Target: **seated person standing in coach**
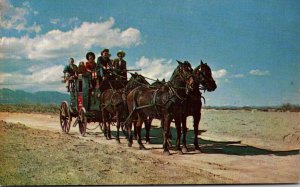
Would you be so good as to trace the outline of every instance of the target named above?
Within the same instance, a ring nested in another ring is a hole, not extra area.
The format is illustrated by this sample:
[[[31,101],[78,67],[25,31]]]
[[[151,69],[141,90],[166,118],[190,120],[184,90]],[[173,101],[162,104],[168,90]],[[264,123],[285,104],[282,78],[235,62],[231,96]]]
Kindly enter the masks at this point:
[[[66,86],[68,93],[70,90],[70,84],[71,84],[73,83],[68,80],[68,79],[73,76],[74,76],[78,69],[76,65],[74,63],[74,59],[72,58],[70,58],[69,63],[69,65],[65,66],[64,71],[63,69],[64,77],[65,81],[66,79]]]
[[[86,71],[89,72],[89,77],[91,84],[90,86],[93,88],[95,88],[96,84],[96,69],[95,54],[92,52],[88,52],[86,55],[86,59],[88,60],[85,65]]]
[[[98,56],[97,63],[97,69],[96,67],[98,74],[99,72],[100,78],[99,76],[100,81],[101,79],[104,80],[107,78],[109,71],[112,67],[111,61],[109,57],[109,49],[105,49],[101,52],[101,56],[99,58]]]

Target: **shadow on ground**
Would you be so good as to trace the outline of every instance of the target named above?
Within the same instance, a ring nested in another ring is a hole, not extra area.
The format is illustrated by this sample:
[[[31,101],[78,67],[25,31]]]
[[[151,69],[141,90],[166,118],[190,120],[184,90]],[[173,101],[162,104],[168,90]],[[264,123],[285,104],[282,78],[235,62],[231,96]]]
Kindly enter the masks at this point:
[[[249,155],[271,155],[282,156],[295,155],[300,154],[300,150],[279,151],[275,151],[257,148],[257,147],[241,144],[241,141],[227,141],[223,142],[217,141],[211,141],[198,138],[198,141],[203,153],[210,154],[217,154],[238,155],[242,156]],[[162,130],[160,127],[156,127],[152,126],[150,133],[151,140],[151,144],[162,144]],[[187,140],[188,153],[185,154],[200,154],[193,151],[195,151],[193,143],[194,139],[194,133],[192,129],[187,132]],[[175,128],[171,126],[171,132],[173,136],[172,141],[173,146],[174,146],[177,133]],[[142,137],[145,137],[145,128],[142,131]],[[112,131],[113,139],[116,135],[116,131]],[[121,131],[120,136],[124,136]],[[158,149],[156,148],[149,148],[152,149]],[[204,132],[206,131],[201,131]]]

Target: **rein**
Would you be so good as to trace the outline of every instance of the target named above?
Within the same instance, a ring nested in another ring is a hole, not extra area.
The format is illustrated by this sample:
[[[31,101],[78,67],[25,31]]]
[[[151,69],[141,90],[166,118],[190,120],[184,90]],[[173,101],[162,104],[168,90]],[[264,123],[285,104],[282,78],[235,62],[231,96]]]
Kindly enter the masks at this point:
[[[176,91],[172,85],[170,85],[172,83],[169,83],[169,85],[168,86],[171,92],[172,93],[179,99],[180,99],[181,101],[186,100],[180,96]]]

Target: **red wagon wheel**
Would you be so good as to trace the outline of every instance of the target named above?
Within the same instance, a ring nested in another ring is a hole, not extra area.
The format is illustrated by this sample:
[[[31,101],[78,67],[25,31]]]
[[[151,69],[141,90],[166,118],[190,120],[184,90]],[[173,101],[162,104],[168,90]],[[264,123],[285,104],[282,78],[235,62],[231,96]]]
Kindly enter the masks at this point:
[[[81,108],[79,112],[78,119],[79,131],[82,136],[84,136],[86,132],[87,124],[87,118],[85,114],[86,114],[86,110],[83,108]]]
[[[68,134],[68,133],[70,129],[71,117],[69,112],[69,108],[67,102],[65,101],[61,103],[60,110],[60,123],[63,134],[64,133]]]

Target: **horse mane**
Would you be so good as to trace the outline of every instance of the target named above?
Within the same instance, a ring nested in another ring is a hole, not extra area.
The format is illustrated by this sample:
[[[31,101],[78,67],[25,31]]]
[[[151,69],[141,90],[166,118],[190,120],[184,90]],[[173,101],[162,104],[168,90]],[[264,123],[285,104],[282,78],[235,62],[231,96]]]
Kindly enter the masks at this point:
[[[170,81],[174,80],[177,75],[178,75],[179,71],[179,66],[176,66],[178,67],[174,70],[170,79]]]
[[[210,71],[211,71],[211,67],[210,69],[209,65],[206,64],[208,63],[204,63],[199,65],[193,70],[194,74],[196,71],[197,70],[202,66],[203,66],[209,70]]]
[[[140,86],[143,84],[148,85],[150,85],[150,84],[145,78],[143,75],[135,73],[136,74],[130,74],[132,75],[128,82],[126,86],[126,89],[131,88],[133,88],[137,86],[135,85]],[[142,82],[141,80],[142,78]],[[139,84],[140,83],[142,84]]]

